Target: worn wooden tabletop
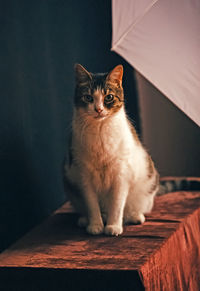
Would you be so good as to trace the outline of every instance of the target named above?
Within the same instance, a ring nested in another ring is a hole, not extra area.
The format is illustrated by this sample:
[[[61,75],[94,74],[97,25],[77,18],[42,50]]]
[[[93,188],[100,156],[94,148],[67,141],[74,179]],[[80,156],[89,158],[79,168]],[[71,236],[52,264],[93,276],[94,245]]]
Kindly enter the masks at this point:
[[[171,272],[176,274],[175,268],[185,268],[180,264],[187,264],[191,265],[184,277],[189,285],[188,273],[196,261],[200,246],[198,240],[200,241],[200,192],[177,192],[168,194],[156,198],[154,209],[147,217],[146,222],[142,225],[133,225],[125,226],[124,233],[118,237],[108,237],[104,235],[92,236],[76,226],[77,216],[67,203],[41,224],[28,233],[21,239],[0,255],[0,290],[26,290],[22,288],[17,289],[23,282],[30,281],[35,278],[31,284],[35,282],[40,285],[41,280],[37,282],[38,278],[48,278],[48,282],[52,282],[50,277],[54,276],[54,285],[56,279],[55,272],[59,276],[57,287],[62,280],[65,271],[67,276],[64,281],[75,280],[74,284],[70,286],[70,290],[77,290],[77,284],[81,284],[79,290],[102,290],[94,287],[93,282],[98,282],[99,287],[107,276],[106,287],[111,286],[116,280],[115,289],[108,288],[104,290],[120,290],[125,278],[129,287],[123,290],[144,290],[150,290],[159,284],[159,280],[165,280],[165,284],[171,280],[164,275],[165,271],[171,276]],[[45,290],[39,288],[30,290]],[[187,247],[187,256],[184,254]],[[14,285],[18,287],[11,289]],[[176,284],[183,284],[177,281]],[[180,258],[184,256],[184,261]],[[61,288],[56,290],[66,290]],[[48,288],[47,290],[55,290]]]

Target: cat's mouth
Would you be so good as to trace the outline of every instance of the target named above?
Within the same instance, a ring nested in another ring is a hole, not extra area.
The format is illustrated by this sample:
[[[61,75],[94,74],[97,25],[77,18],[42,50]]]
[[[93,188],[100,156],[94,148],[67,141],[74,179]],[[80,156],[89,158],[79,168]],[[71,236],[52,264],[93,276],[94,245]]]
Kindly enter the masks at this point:
[[[99,115],[95,115],[94,118],[99,120],[103,119],[108,115],[102,114],[97,114]]]

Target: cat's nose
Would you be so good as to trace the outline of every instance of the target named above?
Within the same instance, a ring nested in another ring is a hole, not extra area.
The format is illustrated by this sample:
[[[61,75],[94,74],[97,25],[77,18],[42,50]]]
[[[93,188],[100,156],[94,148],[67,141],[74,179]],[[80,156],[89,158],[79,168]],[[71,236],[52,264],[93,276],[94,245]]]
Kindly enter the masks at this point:
[[[104,110],[98,107],[96,108],[95,106],[95,111],[98,113],[100,113]]]

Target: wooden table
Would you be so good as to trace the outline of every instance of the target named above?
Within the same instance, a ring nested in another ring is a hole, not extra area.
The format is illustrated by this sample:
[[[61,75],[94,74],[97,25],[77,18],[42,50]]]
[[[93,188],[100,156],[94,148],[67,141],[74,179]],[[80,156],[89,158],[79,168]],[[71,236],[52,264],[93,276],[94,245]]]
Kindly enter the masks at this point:
[[[163,290],[169,291],[178,290],[200,290],[200,192],[176,192],[157,197],[153,211],[147,217],[147,221],[142,225],[135,225],[126,226],[122,235],[118,237],[92,236],[76,226],[77,215],[71,211],[69,204],[66,204],[45,221],[31,231],[12,246],[0,255],[0,290],[6,291],[17,290],[36,291],[45,290],[79,290],[92,291],[117,290],[123,291],[132,290],[150,290],[154,291]]]

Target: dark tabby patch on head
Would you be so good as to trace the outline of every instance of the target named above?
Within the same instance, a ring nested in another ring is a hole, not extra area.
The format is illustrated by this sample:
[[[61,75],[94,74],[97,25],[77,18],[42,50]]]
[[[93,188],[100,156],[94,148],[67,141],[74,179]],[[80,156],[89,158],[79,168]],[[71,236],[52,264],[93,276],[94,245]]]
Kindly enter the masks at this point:
[[[104,106],[108,111],[116,112],[123,106],[124,102],[124,96],[122,84],[123,69],[124,68],[120,65],[114,68],[111,72],[107,73],[99,73],[95,74],[88,72],[85,68],[78,64],[75,66],[76,80],[76,84],[74,102],[77,108],[81,107],[83,108],[87,108],[89,102],[84,102],[84,96],[89,96],[93,98],[96,91],[100,91],[102,93],[104,100]]]
[[[104,89],[104,94],[105,96],[112,95],[114,96],[113,102],[109,103],[104,102],[105,107],[108,109],[113,111],[114,112],[118,111],[123,105],[124,103],[124,99],[123,88],[120,86],[119,88],[117,84],[111,83],[107,80],[106,79],[105,85],[103,91]]]

